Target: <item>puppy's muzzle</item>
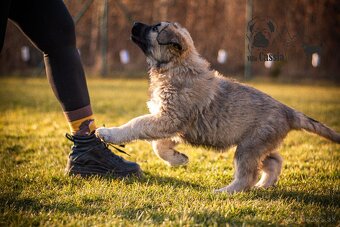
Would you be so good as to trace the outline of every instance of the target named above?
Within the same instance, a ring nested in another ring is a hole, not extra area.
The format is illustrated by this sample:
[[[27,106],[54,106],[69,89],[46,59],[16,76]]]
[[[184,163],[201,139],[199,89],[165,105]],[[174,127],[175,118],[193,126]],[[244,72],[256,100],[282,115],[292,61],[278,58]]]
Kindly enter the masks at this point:
[[[145,54],[148,52],[149,43],[148,36],[149,33],[151,29],[151,26],[139,22],[135,22],[132,28],[131,33],[131,40],[139,46]]]

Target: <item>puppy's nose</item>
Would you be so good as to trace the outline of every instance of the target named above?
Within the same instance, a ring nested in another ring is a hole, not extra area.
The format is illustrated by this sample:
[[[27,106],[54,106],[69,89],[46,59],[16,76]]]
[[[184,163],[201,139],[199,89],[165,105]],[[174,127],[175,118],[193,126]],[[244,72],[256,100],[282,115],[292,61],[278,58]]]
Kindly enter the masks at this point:
[[[141,26],[142,27],[140,22],[134,22],[131,32],[133,36],[134,34],[135,36],[140,34],[141,30]]]
[[[148,30],[149,26],[140,22],[134,22],[134,24],[131,31],[132,35],[137,36],[138,36],[142,34],[147,30]]]

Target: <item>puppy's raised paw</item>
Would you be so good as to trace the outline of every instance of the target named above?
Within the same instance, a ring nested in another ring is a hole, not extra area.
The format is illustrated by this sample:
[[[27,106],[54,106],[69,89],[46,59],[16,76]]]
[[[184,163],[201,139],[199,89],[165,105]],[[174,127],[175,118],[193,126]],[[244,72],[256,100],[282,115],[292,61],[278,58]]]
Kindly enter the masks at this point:
[[[96,137],[97,137],[101,139],[106,142],[112,142],[112,136],[110,131],[112,130],[104,127],[99,127],[101,128],[97,128],[95,132]]]

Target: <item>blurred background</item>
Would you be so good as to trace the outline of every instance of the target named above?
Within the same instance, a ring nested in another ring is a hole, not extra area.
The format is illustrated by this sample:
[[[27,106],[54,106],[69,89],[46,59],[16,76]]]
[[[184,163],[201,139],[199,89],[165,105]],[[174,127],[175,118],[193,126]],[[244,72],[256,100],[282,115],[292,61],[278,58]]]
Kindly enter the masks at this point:
[[[130,40],[130,31],[134,20],[146,23],[155,23],[161,21],[176,21],[188,29],[192,36],[199,53],[211,63],[212,67],[223,73],[238,77],[267,77],[291,79],[322,79],[340,82],[340,58],[340,4],[338,0],[292,0],[278,1],[256,0],[208,0],[194,1],[164,0],[64,0],[76,23],[77,39],[77,45],[85,68],[88,75],[107,77],[114,77],[121,76],[132,77],[145,76],[147,67],[143,53]],[[45,75],[41,53],[32,45],[13,23],[9,22],[3,50],[0,56],[0,75],[38,75]],[[280,60],[268,61],[258,58],[260,53],[278,55]],[[264,40],[268,41],[267,45],[254,45],[254,37],[258,34]]]

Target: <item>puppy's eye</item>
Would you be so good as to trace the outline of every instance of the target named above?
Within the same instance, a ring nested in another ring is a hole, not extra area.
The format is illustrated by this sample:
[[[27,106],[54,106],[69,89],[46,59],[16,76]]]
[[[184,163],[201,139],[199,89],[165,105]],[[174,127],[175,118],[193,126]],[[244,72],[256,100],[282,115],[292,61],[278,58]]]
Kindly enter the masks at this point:
[[[153,26],[152,29],[152,31],[157,32],[158,32],[158,27],[157,26]]]

